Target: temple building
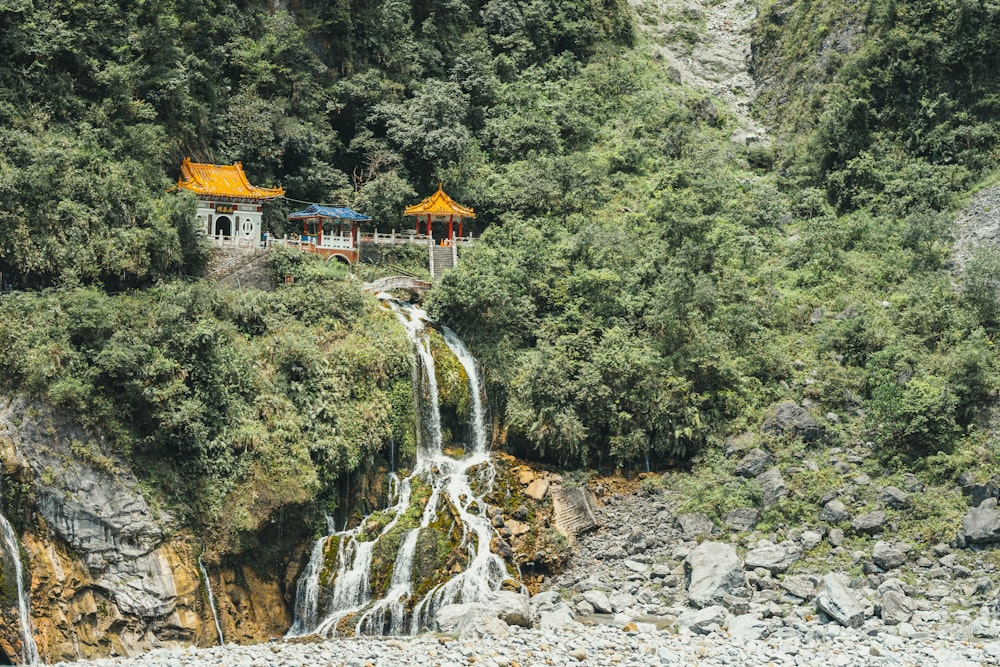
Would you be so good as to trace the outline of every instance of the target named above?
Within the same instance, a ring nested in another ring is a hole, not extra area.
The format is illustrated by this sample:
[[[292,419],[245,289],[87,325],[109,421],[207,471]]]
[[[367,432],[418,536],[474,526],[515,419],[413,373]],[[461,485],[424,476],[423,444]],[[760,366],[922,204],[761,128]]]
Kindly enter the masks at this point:
[[[353,265],[358,260],[359,233],[359,223],[371,221],[370,217],[345,207],[329,207],[311,203],[306,209],[289,214],[289,222],[302,222],[302,234],[298,241],[303,251],[319,254],[328,258],[334,258]]]
[[[239,161],[232,165],[218,165],[192,162],[189,158],[185,158],[181,166],[181,175],[176,187],[194,192],[198,197],[197,217],[207,235],[219,244],[232,243],[255,245],[260,242],[262,229],[262,201],[285,195],[284,188],[261,188],[250,184]]]
[[[416,216],[416,234],[419,235],[421,224],[426,222],[426,237],[432,237],[432,221],[447,221],[447,235],[443,241],[452,246],[456,239],[454,233],[454,222],[458,222],[458,238],[463,237],[463,219],[475,219],[474,209],[460,205],[453,200],[443,190],[443,183],[440,183],[438,191],[424,199],[418,204],[406,207],[404,211],[404,216]]]

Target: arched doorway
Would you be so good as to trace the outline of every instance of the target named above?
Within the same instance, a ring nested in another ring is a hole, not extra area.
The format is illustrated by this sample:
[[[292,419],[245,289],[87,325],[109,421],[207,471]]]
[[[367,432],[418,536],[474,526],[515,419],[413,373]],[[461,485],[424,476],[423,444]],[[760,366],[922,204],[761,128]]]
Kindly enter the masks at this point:
[[[232,220],[227,216],[218,216],[215,220],[214,236],[232,237]]]

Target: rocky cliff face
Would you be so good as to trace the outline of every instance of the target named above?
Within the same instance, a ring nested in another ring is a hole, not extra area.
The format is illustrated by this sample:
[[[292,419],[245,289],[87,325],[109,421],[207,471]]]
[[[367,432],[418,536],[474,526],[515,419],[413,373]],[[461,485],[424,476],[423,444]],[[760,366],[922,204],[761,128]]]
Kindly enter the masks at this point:
[[[206,591],[197,563],[201,548],[196,538],[178,525],[168,513],[153,511],[133,473],[103,450],[100,438],[88,433],[53,410],[21,399],[0,396],[0,457],[4,487],[4,510],[21,535],[22,558],[30,575],[30,599],[36,638],[43,661],[133,654],[161,646],[217,643],[218,639]],[[272,572],[257,572],[252,565],[227,560],[223,555],[206,564],[227,641],[254,642],[280,635],[290,626],[288,585]],[[0,624],[0,651],[15,656],[21,640],[16,622]]]

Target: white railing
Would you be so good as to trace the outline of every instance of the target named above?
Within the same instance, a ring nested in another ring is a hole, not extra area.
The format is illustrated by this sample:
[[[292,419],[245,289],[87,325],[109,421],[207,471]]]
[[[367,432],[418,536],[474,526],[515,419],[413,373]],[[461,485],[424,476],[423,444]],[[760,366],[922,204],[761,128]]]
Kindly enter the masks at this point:
[[[360,237],[361,243],[370,243],[380,245],[401,245],[405,244],[428,245],[432,245],[435,243],[432,237],[425,234],[418,234],[411,232],[398,233],[394,230],[390,233],[380,233],[376,228],[373,233],[362,233]],[[454,245],[469,245],[474,242],[474,238],[471,235],[459,237],[459,236],[454,237]]]
[[[252,238],[243,237],[221,236],[212,235],[207,237],[212,247],[231,249],[236,248],[251,250],[256,249],[260,246],[260,242]]]

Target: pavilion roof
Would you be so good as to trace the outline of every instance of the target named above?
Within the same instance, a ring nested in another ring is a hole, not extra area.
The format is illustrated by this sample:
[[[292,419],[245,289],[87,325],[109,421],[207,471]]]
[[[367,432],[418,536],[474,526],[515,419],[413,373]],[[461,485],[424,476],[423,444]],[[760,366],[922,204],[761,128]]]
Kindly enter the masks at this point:
[[[359,213],[350,208],[344,207],[328,207],[313,203],[301,211],[294,212],[288,215],[288,219],[298,219],[320,217],[356,221],[370,221],[371,217]]]
[[[177,187],[192,191],[200,196],[211,197],[250,199],[263,200],[283,196],[285,192],[283,188],[260,188],[250,184],[239,161],[232,165],[218,165],[192,162],[189,158],[185,158],[181,166],[181,176],[177,183]]]
[[[446,216],[453,215],[459,218],[475,218],[474,209],[460,205],[450,198],[443,190],[443,183],[441,183],[437,192],[426,198],[416,205],[407,207],[404,211],[404,216],[418,215]]]

